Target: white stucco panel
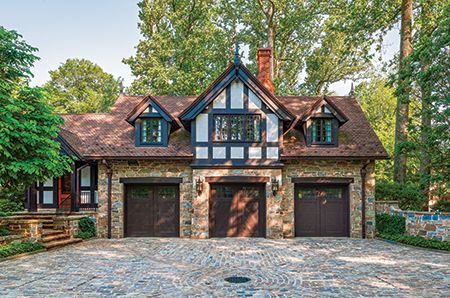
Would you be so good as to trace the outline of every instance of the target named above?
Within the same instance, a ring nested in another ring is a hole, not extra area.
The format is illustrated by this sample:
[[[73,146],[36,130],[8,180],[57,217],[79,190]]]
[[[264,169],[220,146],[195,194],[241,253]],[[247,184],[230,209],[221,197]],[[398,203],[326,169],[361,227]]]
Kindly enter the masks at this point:
[[[225,159],[226,157],[226,148],[224,147],[213,147],[213,159]]]
[[[196,147],[196,154],[195,152],[196,159],[208,159],[208,147]]]
[[[230,152],[231,159],[243,159],[244,157],[244,148],[242,147],[231,147]]]
[[[278,117],[274,114],[267,114],[266,126],[266,130],[267,142],[277,142],[278,140],[278,135],[279,131],[278,126]]]
[[[248,103],[249,109],[261,109],[262,104],[260,99],[256,96],[257,95],[250,90],[249,91],[249,101]]]
[[[269,159],[278,159],[279,149],[278,147],[267,147],[266,150],[267,150],[266,153],[266,158]]]
[[[262,148],[260,147],[249,147],[248,150],[249,150],[248,155],[249,153],[249,159],[261,159],[262,157]]]
[[[231,83],[230,102],[230,107],[233,109],[242,109],[244,106],[243,96],[244,94],[244,86],[242,82],[240,81],[234,81]]]
[[[196,118],[196,141],[199,142],[207,142],[208,140],[208,114],[199,114]]]
[[[225,89],[214,99],[213,104],[213,108],[218,109],[222,109],[226,108],[226,89]]]

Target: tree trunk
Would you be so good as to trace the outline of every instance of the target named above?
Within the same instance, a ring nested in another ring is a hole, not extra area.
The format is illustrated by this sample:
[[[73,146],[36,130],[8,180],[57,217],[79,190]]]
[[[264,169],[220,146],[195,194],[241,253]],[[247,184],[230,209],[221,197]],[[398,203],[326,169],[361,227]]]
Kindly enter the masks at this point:
[[[403,86],[402,93],[398,95],[397,103],[396,116],[395,141],[394,166],[394,180],[399,183],[405,183],[407,157],[406,153],[399,150],[400,144],[408,140],[407,130],[409,114],[409,91],[407,79],[401,77],[398,84]],[[399,73],[405,66],[405,59],[411,54],[412,50],[411,38],[412,36],[412,18],[413,14],[412,7],[412,0],[402,0],[402,14],[401,31],[400,33],[401,37],[399,67]]]

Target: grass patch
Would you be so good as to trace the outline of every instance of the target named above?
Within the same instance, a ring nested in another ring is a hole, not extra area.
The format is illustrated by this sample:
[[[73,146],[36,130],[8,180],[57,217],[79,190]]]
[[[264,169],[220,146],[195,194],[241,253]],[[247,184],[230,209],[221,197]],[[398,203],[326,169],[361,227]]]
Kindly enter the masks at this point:
[[[44,248],[40,243],[35,243],[28,242],[24,243],[13,243],[6,245],[0,246],[0,259],[19,254],[40,250]]]
[[[419,247],[436,249],[450,251],[450,241],[442,241],[431,239],[426,239],[422,237],[418,236],[403,235],[399,234],[395,235],[391,234],[380,234],[377,236],[383,239],[395,241],[401,243]]]

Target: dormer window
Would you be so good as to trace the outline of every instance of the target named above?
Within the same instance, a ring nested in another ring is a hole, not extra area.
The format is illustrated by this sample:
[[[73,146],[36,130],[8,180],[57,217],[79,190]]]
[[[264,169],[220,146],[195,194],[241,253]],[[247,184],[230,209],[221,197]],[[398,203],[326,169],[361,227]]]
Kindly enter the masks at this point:
[[[312,144],[332,144],[332,119],[322,119],[318,118],[320,119],[312,119],[312,139],[311,137]]]
[[[141,123],[141,144],[158,144],[162,142],[162,119],[160,118],[146,118],[148,119],[143,119]]]

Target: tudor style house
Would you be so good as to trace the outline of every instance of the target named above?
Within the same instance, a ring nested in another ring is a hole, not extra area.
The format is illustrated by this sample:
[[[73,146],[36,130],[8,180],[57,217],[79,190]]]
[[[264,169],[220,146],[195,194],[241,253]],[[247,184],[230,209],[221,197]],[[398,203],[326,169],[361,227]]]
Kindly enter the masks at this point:
[[[78,158],[71,173],[34,185],[28,193],[28,208],[32,211],[54,208],[74,212],[90,209],[96,210],[98,236],[115,238],[143,236],[197,238],[222,237],[254,237],[283,238],[314,236],[370,237],[374,231],[374,160],[387,158],[386,152],[368,122],[355,98],[351,96],[276,96],[270,76],[270,49],[259,49],[258,54],[258,77],[254,76],[241,62],[237,54],[233,63],[199,96],[120,96],[110,112],[101,114],[72,114],[62,115],[65,121],[59,136],[63,153],[74,155]]]

